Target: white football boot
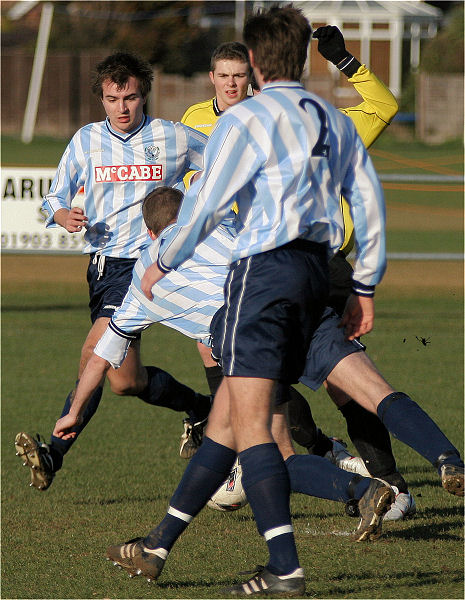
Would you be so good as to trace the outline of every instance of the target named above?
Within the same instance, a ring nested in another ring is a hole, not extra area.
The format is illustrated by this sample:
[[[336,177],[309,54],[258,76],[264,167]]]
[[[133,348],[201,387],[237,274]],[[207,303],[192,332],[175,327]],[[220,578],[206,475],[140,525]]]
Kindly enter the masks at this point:
[[[393,521],[402,520],[413,516],[416,512],[416,504],[414,498],[410,492],[404,493],[400,493],[396,486],[391,486],[395,494],[395,500],[392,504],[390,509],[384,516],[383,521]]]
[[[334,438],[330,438],[333,443],[332,449],[327,452],[323,457],[329,460],[338,467],[346,471],[356,473],[366,477],[371,477],[371,476],[364,463],[360,457],[355,457],[348,452],[344,443]]]

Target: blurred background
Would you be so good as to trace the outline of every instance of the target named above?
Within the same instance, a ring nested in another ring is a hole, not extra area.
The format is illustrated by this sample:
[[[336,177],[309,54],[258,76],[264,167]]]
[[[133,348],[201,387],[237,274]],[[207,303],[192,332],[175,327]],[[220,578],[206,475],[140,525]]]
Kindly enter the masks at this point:
[[[113,50],[126,49],[136,51],[152,63],[155,74],[155,82],[148,105],[150,115],[178,121],[188,105],[213,96],[213,90],[207,76],[211,52],[219,43],[241,39],[242,24],[247,14],[267,2],[235,1],[67,1],[49,2],[27,1],[16,2],[4,0],[1,4],[2,43],[1,70],[2,132],[29,141],[33,135],[68,137],[83,124],[104,118],[99,101],[89,92],[89,76],[95,64]],[[400,103],[400,110],[394,122],[395,126],[427,143],[439,143],[463,136],[463,25],[464,5],[462,1],[388,1],[382,0],[354,1],[309,0],[293,3],[302,9],[314,28],[324,24],[335,24],[343,31],[349,50],[376,73],[391,89]],[[311,44],[305,86],[338,106],[348,106],[358,103],[359,98],[343,76],[317,53],[316,42]],[[42,64],[36,65],[35,81],[31,82],[34,59]]]
[[[48,192],[59,160],[72,134],[83,125],[106,117],[100,101],[90,91],[91,74],[97,63],[114,50],[133,50],[153,64],[154,84],[146,106],[148,114],[178,122],[189,105],[211,98],[215,93],[208,76],[211,52],[219,43],[241,39],[244,20],[250,12],[269,2],[235,1],[2,1],[1,6],[2,36],[1,40],[2,214],[1,248],[3,253],[80,253],[84,242],[82,234],[69,234],[61,228],[45,228],[41,206],[42,196]],[[388,210],[388,249],[390,258],[412,257],[463,260],[463,130],[464,5],[463,1],[426,2],[418,0],[309,0],[293,3],[302,9],[314,28],[330,23],[342,29],[348,49],[386,83],[397,98],[400,108],[397,116],[369,152],[383,183]],[[316,40],[310,46],[303,82],[306,87],[339,107],[357,106],[362,100],[344,75],[318,53]]]

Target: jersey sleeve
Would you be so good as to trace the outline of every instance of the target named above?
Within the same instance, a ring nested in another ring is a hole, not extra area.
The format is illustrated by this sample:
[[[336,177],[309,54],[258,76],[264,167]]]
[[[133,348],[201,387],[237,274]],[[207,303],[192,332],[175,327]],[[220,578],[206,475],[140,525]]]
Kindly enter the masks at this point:
[[[184,184],[185,190],[189,189],[190,183],[190,181],[192,177],[196,171],[195,170],[191,170],[187,172],[183,178],[183,182]],[[190,127],[191,125],[190,120],[189,122],[189,117],[191,113],[191,108],[193,107],[191,107],[186,110],[180,122]]]
[[[208,140],[208,136],[190,127],[183,125],[184,130],[186,134],[188,152],[187,153],[187,161],[186,168],[194,172],[203,169],[203,155]]]
[[[345,114],[351,118],[366,148],[369,148],[389,124],[398,111],[397,101],[391,92],[365,65],[361,65],[354,75],[348,80],[354,87],[363,99],[362,103],[354,107],[339,109]],[[344,222],[344,241],[340,250],[347,254],[351,251],[354,245],[354,234],[353,223],[350,216],[350,209],[345,199],[341,197],[341,206]]]
[[[59,164],[49,192],[43,198],[42,209],[47,215],[45,223],[46,227],[54,227],[58,226],[54,220],[54,213],[58,210],[64,208],[70,210],[73,199],[85,181],[85,169],[80,163],[76,149],[77,133],[66,149],[61,159]]]
[[[398,111],[398,105],[396,100],[391,92],[365,65],[361,65],[357,71],[348,81],[353,84],[355,89],[363,99],[363,102],[354,107],[339,109],[352,119],[359,135],[367,149],[371,145],[390,123]]]
[[[350,212],[355,228],[355,241],[356,255],[354,264],[353,285],[353,292],[359,295],[373,296],[375,287],[381,280],[386,268],[385,227],[385,210],[383,190],[371,160],[359,136],[356,136],[349,166],[343,184],[342,192],[350,207]]]

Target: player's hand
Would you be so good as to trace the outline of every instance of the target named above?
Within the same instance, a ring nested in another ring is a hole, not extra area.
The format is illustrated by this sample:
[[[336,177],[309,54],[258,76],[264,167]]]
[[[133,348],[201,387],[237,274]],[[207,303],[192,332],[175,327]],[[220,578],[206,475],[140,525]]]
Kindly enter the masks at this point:
[[[80,232],[83,227],[87,226],[88,218],[84,214],[82,208],[77,207],[73,207],[68,213],[65,220],[64,224],[64,228],[70,233]]]
[[[358,296],[351,293],[347,301],[340,325],[339,326],[344,328],[345,336],[347,340],[352,340],[370,332],[373,328],[374,322],[374,299],[371,297]]]
[[[82,423],[82,417],[78,416],[74,416],[67,414],[59,419],[56,423],[52,435],[65,440],[70,439],[76,437],[77,432],[73,429]]]
[[[197,181],[203,175],[203,171],[198,171],[194,173],[190,179],[190,185],[191,185]]]
[[[344,38],[340,30],[335,26],[328,25],[316,29],[313,33],[314,38],[318,39],[318,51],[324,58],[336,65],[349,55],[349,52],[346,50]]]
[[[159,269],[157,263],[152,263],[146,270],[141,280],[141,290],[146,297],[150,300],[153,300],[152,287],[156,283],[164,277],[166,273]]]

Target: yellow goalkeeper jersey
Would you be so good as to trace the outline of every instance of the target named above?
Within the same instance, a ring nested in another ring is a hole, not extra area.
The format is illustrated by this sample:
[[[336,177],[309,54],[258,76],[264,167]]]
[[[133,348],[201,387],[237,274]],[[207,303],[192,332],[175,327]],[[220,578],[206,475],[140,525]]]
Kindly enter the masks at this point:
[[[213,98],[209,100],[195,104],[188,108],[184,114],[181,120],[182,123],[207,135],[210,135],[217,120],[222,113],[218,108],[216,98]]]
[[[221,116],[222,112],[218,109],[216,97],[209,100],[198,103],[191,106],[186,110],[181,120],[182,123],[207,135],[210,135],[219,117]],[[189,187],[191,178],[194,172],[195,171],[190,171],[185,175],[183,179],[186,189]]]
[[[369,148],[389,124],[398,111],[397,101],[391,92],[365,65],[361,65],[355,74],[348,80],[354,87],[363,99],[362,103],[354,107],[339,109],[345,114],[351,118],[365,146]],[[341,197],[341,207],[344,219],[345,234],[344,241],[340,249],[347,255],[352,250],[354,243],[354,229],[348,204],[345,199]]]
[[[357,71],[348,81],[352,84],[364,101],[358,105],[353,107],[339,109],[345,114],[351,118],[365,146],[369,148],[391,121],[398,111],[398,105],[396,99],[390,91],[365,65],[361,65]],[[217,109],[216,97],[206,101],[195,104],[188,108],[182,117],[181,122],[209,136],[222,112]],[[354,246],[354,229],[349,207],[345,199],[341,197],[341,207],[344,219],[345,234],[344,241],[340,249],[347,255]],[[192,172],[186,175],[184,180],[187,188]]]

